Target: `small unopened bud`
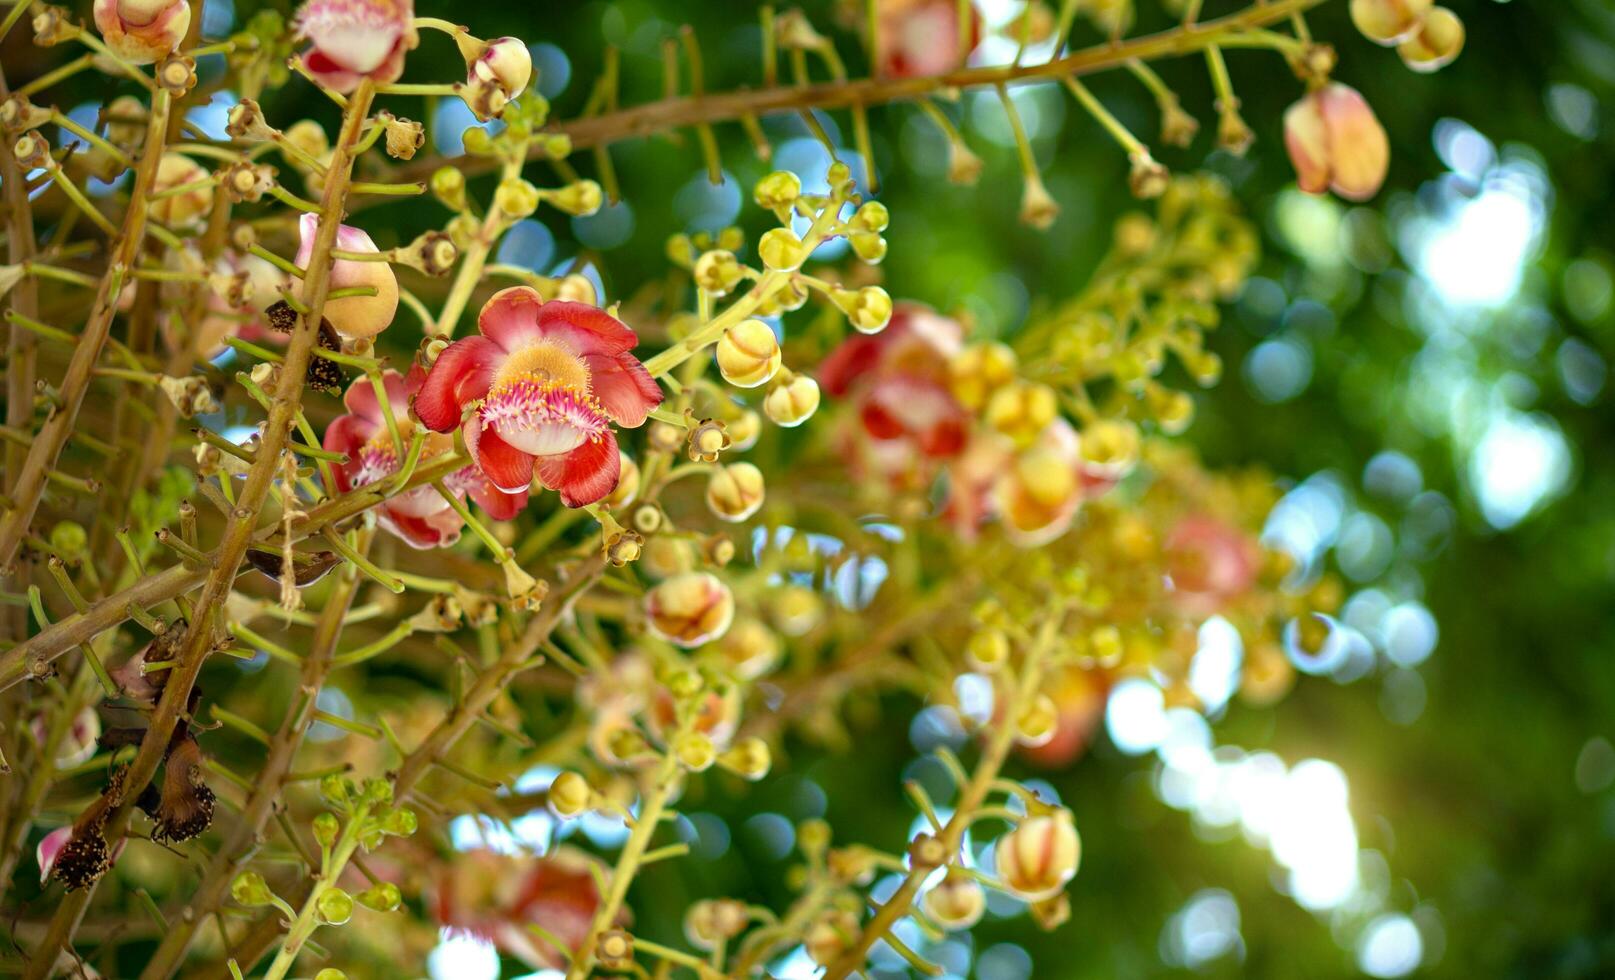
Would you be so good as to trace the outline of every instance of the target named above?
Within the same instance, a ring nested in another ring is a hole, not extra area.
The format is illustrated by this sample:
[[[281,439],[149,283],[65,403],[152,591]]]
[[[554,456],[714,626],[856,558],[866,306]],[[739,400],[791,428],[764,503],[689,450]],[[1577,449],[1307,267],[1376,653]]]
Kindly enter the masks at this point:
[[[814,414],[820,404],[820,389],[816,381],[807,375],[797,374],[785,383],[776,385],[764,398],[764,411],[773,422],[783,427],[794,427],[802,424]]]
[[[969,149],[962,139],[950,139],[947,175],[949,182],[958,185],[974,185],[979,179],[984,167],[983,160]]]
[[[711,738],[702,732],[690,731],[679,734],[674,740],[672,748],[675,756],[682,767],[693,772],[701,772],[710,767],[716,759],[716,750]]]
[[[850,324],[861,333],[874,334],[884,329],[890,321],[893,309],[893,302],[887,291],[878,286],[869,286],[856,290],[837,289],[832,294],[833,301],[847,316]]]
[[[692,945],[700,949],[709,951],[737,936],[745,929],[749,921],[749,913],[744,903],[733,899],[708,899],[694,902],[687,911],[684,920],[685,936]]]
[[[755,445],[761,434],[761,416],[754,410],[744,409],[732,420],[728,423],[728,433],[731,437],[733,450],[743,451]]]
[[[574,216],[585,216],[595,214],[601,207],[604,200],[603,192],[599,184],[592,180],[580,180],[548,193],[548,202],[561,211]]]
[[[1017,363],[1013,349],[1000,342],[982,342],[966,348],[949,361],[950,390],[963,406],[973,411],[981,410],[995,391],[1014,381]]]
[[[1034,901],[1045,899],[1058,894],[1076,873],[1080,860],[1080,840],[1070,810],[1060,809],[1049,815],[1030,817],[998,839],[994,847],[995,869],[1001,884],[1021,898]]]
[[[323,847],[329,847],[334,844],[340,832],[340,824],[336,816],[329,812],[321,812],[314,820],[312,826],[315,839]]]
[[[800,267],[807,257],[808,251],[805,245],[789,228],[774,228],[765,233],[759,241],[757,246],[758,256],[769,269],[777,271],[791,271]]]
[[[858,258],[868,264],[874,265],[882,261],[887,253],[888,245],[887,240],[875,232],[852,232],[847,237],[848,241]]]
[[[1020,446],[1030,445],[1054,419],[1058,409],[1057,395],[1048,385],[1032,382],[1016,382],[998,389],[989,399],[986,408],[985,419],[988,425],[1008,436]]]
[[[355,904],[353,898],[340,888],[332,886],[322,892],[316,902],[316,909],[322,922],[333,925],[342,925],[351,918]]]
[[[1009,638],[1002,630],[994,628],[984,628],[973,633],[966,644],[966,656],[973,666],[985,672],[995,671],[1007,663],[1011,653],[1011,646]]]
[[[1349,11],[1354,24],[1365,37],[1384,46],[1394,46],[1407,39],[1417,32],[1425,15],[1433,7],[1433,0],[1351,0]]]
[[[764,384],[773,378],[782,361],[782,352],[774,331],[767,323],[756,319],[748,319],[728,329],[718,341],[716,357],[720,372],[726,381],[738,387],[749,388]]]
[[[754,199],[758,206],[765,209],[777,211],[791,208],[799,197],[802,189],[801,182],[797,175],[788,171],[775,171],[759,180],[754,191]]]
[[[937,925],[948,931],[959,931],[971,928],[981,919],[986,907],[985,891],[976,880],[964,874],[950,871],[942,881],[927,892],[923,902],[923,909]]]
[[[248,871],[239,873],[231,884],[231,897],[237,904],[247,907],[258,907],[270,904],[274,896],[262,875],[255,871]]]
[[[213,188],[204,182],[210,173],[189,157],[178,153],[166,153],[159,162],[153,185],[154,194],[166,191],[173,192],[183,187],[188,189],[157,198],[150,204],[150,212],[155,219],[173,227],[195,226],[211,209],[213,204]]]
[[[594,795],[592,790],[581,775],[572,771],[565,771],[556,776],[548,791],[548,805],[559,816],[563,818],[576,817],[587,810]]]
[[[1095,474],[1114,479],[1125,475],[1137,463],[1141,450],[1141,437],[1137,426],[1125,420],[1109,419],[1096,419],[1088,424],[1081,433],[1079,450],[1087,469]]]
[[[726,295],[740,283],[743,275],[743,270],[733,252],[721,249],[713,249],[704,253],[697,259],[693,268],[693,274],[696,284],[704,291],[716,297]]]
[[[636,499],[640,485],[641,476],[639,466],[632,458],[619,452],[619,476],[615,489],[601,503],[610,509],[618,509],[628,506]]]
[[[1018,714],[1015,720],[1015,738],[1018,744],[1031,749],[1048,744],[1054,737],[1058,728],[1059,718],[1057,706],[1049,695],[1041,693]]]
[[[1167,145],[1181,148],[1189,146],[1193,141],[1199,130],[1199,122],[1181,106],[1174,96],[1162,104],[1161,109],[1160,136],[1161,142]]]
[[[524,218],[535,212],[541,198],[539,190],[532,184],[524,179],[513,177],[502,182],[495,191],[494,203],[503,214],[514,219]]]
[[[720,757],[718,761],[722,767],[750,781],[757,781],[766,776],[771,767],[771,752],[766,742],[754,735],[742,739]]]
[[[648,627],[654,635],[685,648],[693,648],[720,637],[728,628],[734,616],[734,597],[728,586],[715,576],[705,572],[689,572],[669,578],[646,592],[643,605]]]
[[[429,185],[433,195],[447,207],[455,211],[462,211],[466,206],[464,174],[457,168],[450,166],[442,166],[431,175]]]
[[[1218,147],[1236,156],[1243,157],[1255,141],[1255,133],[1238,112],[1238,99],[1231,99],[1227,101],[1219,100],[1218,105],[1219,112]]]
[[[1412,70],[1423,73],[1435,72],[1455,60],[1462,51],[1466,37],[1463,21],[1454,13],[1445,7],[1434,7],[1423,18],[1417,31],[1398,46],[1398,52],[1405,64]]]
[[[750,462],[738,462],[723,466],[716,467],[709,478],[706,493],[706,499],[709,509],[722,520],[738,523],[750,518],[763,504],[765,497],[765,486],[763,472]]]
[[[853,216],[850,223],[859,229],[872,232],[882,232],[889,226],[890,216],[889,209],[882,203],[878,201],[867,201],[859,207]]]
[[[401,905],[401,892],[397,885],[390,882],[380,882],[355,896],[359,903],[372,910],[384,912],[391,911]]]

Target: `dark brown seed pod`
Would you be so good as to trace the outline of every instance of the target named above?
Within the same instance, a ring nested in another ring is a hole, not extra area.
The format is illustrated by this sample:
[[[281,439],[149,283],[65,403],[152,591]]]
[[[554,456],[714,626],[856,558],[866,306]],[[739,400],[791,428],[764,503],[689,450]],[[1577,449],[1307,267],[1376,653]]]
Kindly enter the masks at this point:
[[[327,394],[339,394],[345,386],[346,378],[340,366],[335,362],[322,357],[315,356],[310,358],[305,378],[308,386]],[[290,333],[295,329],[300,316],[286,301],[280,300],[266,309],[266,319],[271,329],[284,333]],[[322,317],[319,331],[318,346],[325,350],[340,353],[342,349],[341,337],[329,321]]]
[[[194,738],[188,736],[174,743],[167,759],[160,801],[153,816],[154,826],[152,839],[159,842],[180,842],[196,837],[209,827],[214,813],[216,796],[206,784],[200,748]]]

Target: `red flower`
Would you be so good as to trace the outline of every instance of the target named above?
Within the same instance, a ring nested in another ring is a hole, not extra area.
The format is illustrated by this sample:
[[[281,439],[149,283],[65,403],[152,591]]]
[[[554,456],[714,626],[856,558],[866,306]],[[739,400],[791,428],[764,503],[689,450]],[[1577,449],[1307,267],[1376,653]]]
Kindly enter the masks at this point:
[[[1243,595],[1254,583],[1259,570],[1260,554],[1256,543],[1245,533],[1215,518],[1203,515],[1192,515],[1179,521],[1169,535],[1165,545],[1167,568],[1173,592],[1178,604],[1193,614],[1210,615],[1219,611],[1229,602]]]
[[[394,82],[402,75],[405,53],[418,45],[418,36],[414,26],[413,0],[309,0],[300,10],[295,20],[296,37],[311,41],[313,46],[302,54],[305,67],[324,85],[339,92],[353,92],[363,77],[371,77],[378,85]]]
[[[331,469],[337,493],[382,480],[397,472],[402,464],[370,380],[362,377],[349,387],[343,399],[349,413],[335,419],[324,432],[324,449],[347,454],[350,460]],[[376,509],[381,525],[414,547],[422,549],[452,545],[460,536],[462,519],[433,487],[421,486],[387,500]],[[467,466],[446,478],[444,484],[463,499],[467,494],[495,520],[509,520],[526,507],[527,488],[509,494],[493,486],[475,467]],[[420,391],[426,374],[416,366],[406,378],[389,369],[382,378],[398,426],[400,439],[406,446],[412,437],[414,424],[405,413],[410,398]],[[428,436],[421,455],[423,460],[453,449],[453,439],[435,433]]]
[[[484,849],[468,851],[449,860],[436,890],[435,912],[440,923],[452,931],[467,933],[497,945],[535,969],[565,967],[566,955],[525,927],[534,922],[574,951],[587,936],[601,899],[587,856],[563,847],[541,858],[503,854]]]
[[[876,63],[879,74],[888,77],[916,77],[944,74],[961,67],[963,59],[960,54],[958,5],[956,0],[884,0],[878,5],[876,25]],[[966,51],[973,50],[981,40],[982,24],[980,14],[972,3],[970,10]]]
[[[480,336],[464,338],[444,349],[428,374],[414,405],[418,416],[430,430],[446,433],[461,425],[468,451],[483,474],[498,488],[511,492],[527,489],[535,475],[544,487],[559,491],[564,505],[576,508],[598,501],[615,490],[621,468],[613,426],[638,427],[662,400],[663,392],[631,352],[638,342],[634,331],[602,310],[582,302],[544,301],[535,290],[521,285],[495,293],[479,314]],[[461,422],[467,408],[475,410]]]
[[[855,469],[870,469],[903,489],[920,489],[935,475],[935,461],[950,459],[963,452],[971,417],[949,388],[948,361],[961,350],[963,330],[957,322],[918,304],[899,304],[888,326],[879,334],[849,336],[820,366],[820,383],[831,396],[853,396],[860,427],[848,435],[845,448]]]

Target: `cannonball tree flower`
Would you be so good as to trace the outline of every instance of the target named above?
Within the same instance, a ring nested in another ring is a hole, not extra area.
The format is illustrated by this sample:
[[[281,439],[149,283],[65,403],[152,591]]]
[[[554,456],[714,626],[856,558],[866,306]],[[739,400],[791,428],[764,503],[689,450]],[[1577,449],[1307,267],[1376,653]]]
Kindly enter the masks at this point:
[[[358,378],[343,396],[348,413],[335,419],[325,430],[323,448],[348,455],[348,462],[331,467],[336,492],[341,493],[386,479],[399,471],[403,461],[387,424],[378,396],[369,378]],[[433,486],[420,486],[386,500],[375,509],[381,526],[417,549],[451,546],[458,541],[463,523],[461,517]],[[462,499],[469,496],[495,520],[510,520],[525,507],[528,495],[526,486],[511,494],[497,489],[475,466],[467,466],[445,478],[444,485]],[[410,400],[421,390],[426,373],[417,366],[406,377],[391,369],[383,373],[383,385],[398,428],[400,443],[407,448],[414,435],[415,425],[405,412]],[[422,451],[422,461],[453,449],[453,437],[435,432],[427,434]]]
[[[367,77],[380,85],[396,81],[402,74],[405,54],[419,44],[414,22],[413,0],[308,0],[298,12],[294,25],[297,39],[310,41],[312,46],[301,55],[305,67],[322,84],[341,93],[351,92]]]
[[[533,969],[565,968],[568,955],[526,927],[534,922],[572,951],[586,939],[602,899],[589,858],[580,851],[562,846],[541,857],[502,854],[483,848],[457,854],[444,864],[435,889],[433,908],[439,923],[452,933],[470,935],[498,946]]]
[[[973,2],[968,5],[965,28],[965,45],[960,44],[961,28],[960,7],[956,0],[884,0],[877,5],[875,29],[876,46],[875,61],[879,74],[889,77],[916,77],[943,74],[961,67],[964,55],[976,47],[982,36],[982,19]]]
[[[480,120],[486,121],[500,115],[508,102],[521,94],[530,82],[532,67],[531,53],[524,42],[515,37],[502,37],[485,42],[473,58],[469,52],[467,80],[459,92],[466,104]]]
[[[1069,810],[1061,809],[1049,814],[1030,817],[997,840],[994,846],[995,869],[1001,884],[1018,897],[1030,901],[1039,901],[1057,895],[1076,874],[1081,854],[1080,838]]]
[[[559,492],[564,505],[576,508],[601,500],[615,489],[622,470],[613,426],[638,427],[661,401],[664,393],[631,352],[638,340],[634,331],[604,311],[584,303],[558,300],[547,302],[531,287],[517,286],[496,293],[479,313],[479,336],[460,339],[441,351],[414,403],[417,415],[430,430],[447,433],[459,426],[473,461],[495,486],[510,493],[526,489],[535,477],[545,487]]]
[[[1165,544],[1166,569],[1176,603],[1193,615],[1210,615],[1222,610],[1250,590],[1255,583],[1260,569],[1261,554],[1256,542],[1242,531],[1214,517],[1197,514],[1183,518],[1170,531]]]
[[[823,388],[834,397],[851,397],[856,411],[856,424],[842,432],[842,448],[856,473],[873,473],[900,489],[921,490],[935,475],[938,461],[957,457],[966,445],[971,416],[951,391],[949,361],[962,351],[963,328],[955,321],[918,304],[903,303],[897,306],[886,329],[878,334],[849,336],[820,366]]]
[[[102,729],[98,713],[93,707],[84,707],[73,719],[57,748],[54,767],[59,770],[72,769],[86,762],[95,755]],[[31,719],[30,732],[37,743],[43,744],[48,737],[48,724],[44,713],[39,713]]]
[[[331,290],[366,286],[375,288],[375,296],[345,296],[327,300],[323,315],[342,336],[350,338],[371,338],[387,328],[393,321],[399,301],[399,291],[396,277],[389,262],[335,259],[332,266],[329,282]],[[378,253],[379,249],[369,235],[361,229],[343,224],[339,228],[335,244],[337,250],[359,253]],[[299,221],[299,246],[295,261],[299,267],[306,268],[311,259],[320,216],[304,212]]]
[[[176,50],[187,34],[192,16],[189,0],[96,0],[93,9],[95,23],[109,49],[120,58],[137,65],[150,64]]]
[[[1363,201],[1375,196],[1385,179],[1389,162],[1388,136],[1365,99],[1355,89],[1335,81],[1310,92],[1287,110],[1284,119],[1285,144],[1296,171],[1301,190],[1319,195],[1329,189],[1347,200]]]

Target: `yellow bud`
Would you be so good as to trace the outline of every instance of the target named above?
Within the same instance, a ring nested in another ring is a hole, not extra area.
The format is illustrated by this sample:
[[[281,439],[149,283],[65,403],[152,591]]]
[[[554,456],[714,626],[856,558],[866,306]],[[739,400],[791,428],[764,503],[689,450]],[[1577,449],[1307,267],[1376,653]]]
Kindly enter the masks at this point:
[[[753,736],[742,739],[719,759],[719,763],[726,769],[750,781],[756,781],[767,775],[771,766],[771,753],[767,743],[760,738]]]
[[[1001,629],[979,629],[970,636],[966,648],[966,656],[976,668],[986,672],[992,672],[1003,666],[1009,659],[1011,652],[1011,645],[1008,637]]]
[[[861,333],[870,334],[878,333],[888,325],[892,315],[893,303],[889,294],[880,286],[867,286],[855,291],[842,289],[835,290],[832,295],[833,301],[847,316],[852,326]]]
[[[593,791],[581,775],[572,771],[565,771],[556,776],[548,790],[548,805],[559,817],[566,818],[578,816],[588,808],[593,797]]]
[[[1020,446],[1029,446],[1054,419],[1058,409],[1057,398],[1052,388],[1041,383],[1018,382],[1000,388],[992,394],[987,404],[986,421],[988,425],[1008,436]]]
[[[566,213],[575,216],[584,216],[596,213],[603,204],[603,193],[599,184],[592,180],[578,180],[550,193],[548,199],[552,205]]]
[[[726,381],[738,387],[747,388],[756,387],[770,381],[779,369],[782,359],[782,353],[774,331],[767,323],[756,319],[747,319],[728,329],[718,342],[716,357],[720,372]]]
[[[715,249],[703,253],[697,260],[694,266],[693,273],[696,283],[700,288],[714,296],[722,296],[728,293],[741,281],[743,270],[733,253],[727,250]]]
[[[986,906],[985,892],[979,883],[971,877],[949,871],[943,881],[927,892],[923,904],[925,911],[942,928],[949,931],[957,931],[971,928],[980,920]]]
[[[1001,342],[983,342],[968,347],[950,360],[949,369],[951,390],[960,403],[973,411],[980,410],[995,391],[1011,382],[1015,377],[1017,362],[1013,350]]]
[[[853,217],[851,223],[863,230],[874,232],[880,232],[885,230],[889,224],[890,217],[888,208],[879,201],[869,201],[861,205]]]
[[[1059,893],[1075,874],[1080,863],[1081,845],[1071,812],[1061,809],[1049,815],[1028,818],[997,840],[994,849],[995,869],[1000,882],[1019,897],[1034,901],[1049,898]]]
[[[820,403],[820,391],[817,382],[805,375],[797,374],[786,383],[775,386],[764,399],[764,411],[772,421],[783,427],[794,427],[800,425],[813,415]]]
[[[808,251],[804,243],[788,228],[775,228],[765,233],[758,243],[758,255],[769,269],[777,271],[790,271],[799,268],[806,259]]]
[[[754,410],[744,409],[729,424],[728,431],[733,449],[743,451],[755,445],[761,433],[761,416]]]
[[[755,187],[754,198],[758,206],[770,210],[778,210],[792,207],[801,193],[801,183],[796,174],[786,171],[775,171],[762,178]]]
[[[1088,424],[1081,433],[1079,451],[1089,468],[1101,475],[1113,478],[1119,477],[1130,471],[1138,461],[1141,445],[1141,438],[1137,426],[1124,420],[1098,419]]]
[[[513,219],[525,218],[535,212],[540,200],[540,191],[528,181],[518,178],[511,178],[502,182],[496,190],[494,200],[495,206],[504,214]]]
[[[687,572],[668,579],[648,591],[643,602],[648,627],[652,633],[681,647],[692,648],[720,637],[728,629],[734,614],[734,597],[728,586],[715,576],[705,572]]]
[[[761,507],[765,497],[764,477],[760,469],[748,462],[739,462],[715,467],[708,481],[706,500],[709,508],[720,519],[731,522],[741,522],[753,515]]]
[[[1049,695],[1040,693],[1033,702],[1021,711],[1015,721],[1016,730],[1015,735],[1016,740],[1020,745],[1033,748],[1045,745],[1053,739],[1058,727],[1058,707]]]
[[[877,264],[884,259],[888,249],[888,242],[877,233],[869,232],[854,232],[848,235],[848,240],[853,250],[862,261],[871,265]]]
[[[693,772],[703,771],[710,767],[716,759],[716,749],[710,737],[698,731],[686,731],[674,738],[673,751],[680,765]]]

